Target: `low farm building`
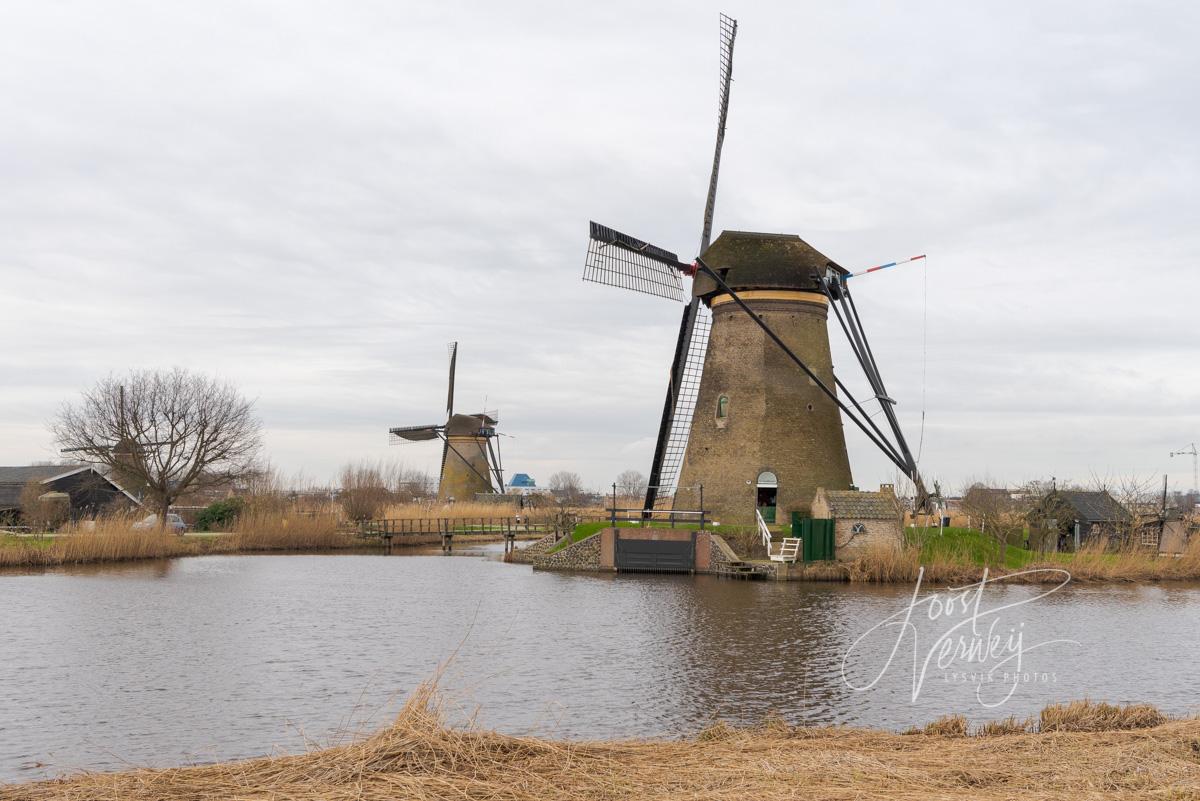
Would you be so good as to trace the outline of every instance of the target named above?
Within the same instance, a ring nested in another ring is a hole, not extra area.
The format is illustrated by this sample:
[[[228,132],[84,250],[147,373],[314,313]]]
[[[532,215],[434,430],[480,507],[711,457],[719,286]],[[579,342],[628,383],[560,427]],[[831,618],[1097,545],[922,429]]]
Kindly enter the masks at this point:
[[[27,485],[34,484],[41,494],[53,494],[60,497],[65,495],[69,503],[69,512],[71,519],[89,518],[116,505],[138,506],[138,501],[115,482],[90,465],[69,464],[62,465],[0,466],[0,517],[12,522],[20,519],[22,494]]]
[[[1053,490],[1041,498],[1029,514],[1030,527],[1046,540],[1043,546],[1049,550],[1067,551],[1075,548],[1076,530],[1080,547],[1093,544],[1115,544],[1123,533],[1132,528],[1133,516],[1106,491],[1064,490]]]
[[[903,542],[903,534],[900,523],[901,508],[892,488],[885,485],[877,492],[818,489],[811,508],[813,519],[830,519],[834,520],[835,555],[838,560],[854,559],[867,548],[881,546],[899,548]]]

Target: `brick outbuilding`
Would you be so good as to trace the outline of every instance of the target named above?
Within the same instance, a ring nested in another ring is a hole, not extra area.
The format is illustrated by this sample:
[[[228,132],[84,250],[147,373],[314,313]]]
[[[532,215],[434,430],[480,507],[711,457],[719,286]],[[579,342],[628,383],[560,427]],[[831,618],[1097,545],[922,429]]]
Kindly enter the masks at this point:
[[[835,555],[839,560],[853,559],[869,546],[879,545],[898,548],[903,544],[903,532],[901,526],[901,507],[890,485],[885,485],[877,492],[818,489],[811,506],[813,519],[834,519]]]

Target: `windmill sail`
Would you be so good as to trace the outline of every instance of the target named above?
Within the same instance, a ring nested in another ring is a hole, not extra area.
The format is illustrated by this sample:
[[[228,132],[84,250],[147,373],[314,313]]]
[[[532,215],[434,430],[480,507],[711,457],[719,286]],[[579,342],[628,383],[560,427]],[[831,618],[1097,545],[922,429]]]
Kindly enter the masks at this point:
[[[662,453],[655,462],[658,466],[657,475],[654,480],[655,497],[646,508],[668,503],[675,493],[687,446],[700,385],[711,325],[711,312],[703,303],[695,305],[691,333],[684,358],[678,388],[673,397],[667,398],[672,408],[669,428],[665,437],[660,437]],[[693,310],[690,305],[685,314]]]
[[[708,247],[710,242],[721,156],[726,127],[731,84],[734,46],[737,30],[737,21],[721,13],[720,18],[720,37],[721,41],[718,125],[714,156],[705,210],[700,249],[701,255]]]
[[[660,495],[665,501],[674,494],[686,449],[708,342],[708,336],[711,320],[707,308],[694,296],[683,314],[671,374],[671,380],[664,406],[645,502],[645,509],[650,510],[659,505]],[[718,127],[700,242],[700,253],[705,252],[710,244],[721,157],[727,121],[737,21],[721,13],[720,18],[720,70]]]
[[[410,441],[424,441],[436,439],[441,435],[440,432],[444,429],[444,425],[434,424],[435,425],[395,427],[389,429],[389,434],[395,437]]]
[[[689,268],[675,254],[592,221],[590,225],[590,239],[583,280],[630,290],[681,302],[685,299],[680,270]]]
[[[452,342],[448,347],[450,358],[447,404],[447,418],[453,417],[455,376],[456,368],[457,342]]]
[[[454,419],[454,388],[456,367],[457,345],[457,340],[448,346],[450,358],[447,403],[447,414],[448,426]],[[443,443],[443,452],[439,472],[439,476],[444,475],[449,447],[449,440],[444,438]]]

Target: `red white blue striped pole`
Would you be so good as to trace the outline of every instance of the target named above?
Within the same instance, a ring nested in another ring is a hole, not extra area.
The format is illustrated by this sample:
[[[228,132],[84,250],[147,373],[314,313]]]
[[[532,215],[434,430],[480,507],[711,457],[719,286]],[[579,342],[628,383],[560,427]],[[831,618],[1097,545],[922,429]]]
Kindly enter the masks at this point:
[[[899,265],[919,260],[925,259],[927,255],[921,254],[904,260],[891,262],[870,268],[869,269],[843,276],[841,280],[845,281],[851,278],[860,276]]]

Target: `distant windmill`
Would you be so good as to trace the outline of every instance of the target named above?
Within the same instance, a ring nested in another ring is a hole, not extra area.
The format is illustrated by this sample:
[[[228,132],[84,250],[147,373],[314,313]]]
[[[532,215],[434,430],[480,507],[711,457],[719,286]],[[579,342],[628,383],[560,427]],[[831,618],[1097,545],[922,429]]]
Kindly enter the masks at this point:
[[[454,402],[457,341],[449,346],[450,362],[446,414],[446,423],[392,428],[388,431],[394,437],[409,441],[443,440],[443,446],[438,495],[439,499],[469,500],[479,493],[503,492],[504,482],[498,447],[493,447],[492,440],[498,436],[495,429],[498,422],[494,413],[454,414]]]
[[[688,303],[681,321],[645,502],[648,510],[683,486],[703,484],[706,504],[723,520],[735,522],[751,520],[755,506],[771,522],[778,506],[805,513],[817,487],[848,490],[851,476],[840,414],[857,426],[915,485],[919,509],[928,506],[928,496],[896,417],[848,289],[848,279],[903,262],[895,262],[852,275],[795,235],[726,231],[710,244],[720,162],[727,118],[737,22],[721,14],[719,118],[715,149],[697,259],[692,263],[680,261],[675,254],[592,221],[583,279]],[[832,308],[880,408],[870,414],[833,373],[826,320]],[[681,276],[694,277],[688,298]],[[881,412],[888,434],[872,418]]]

